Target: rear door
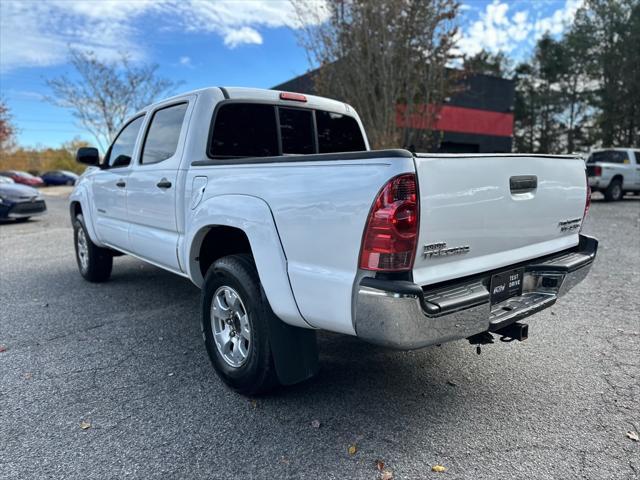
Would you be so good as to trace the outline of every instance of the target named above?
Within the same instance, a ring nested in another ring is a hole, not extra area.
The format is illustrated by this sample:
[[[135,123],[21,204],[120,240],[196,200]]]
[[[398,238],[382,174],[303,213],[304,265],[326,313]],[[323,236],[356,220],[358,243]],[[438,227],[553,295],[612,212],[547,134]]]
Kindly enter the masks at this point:
[[[146,126],[138,161],[129,176],[127,191],[127,207],[129,223],[129,235],[130,251],[139,256],[173,270],[180,270],[177,253],[178,231],[177,223],[178,191],[178,170],[182,154],[189,108],[189,98],[161,106],[149,114],[149,121]]]
[[[425,285],[495,269],[570,248],[578,243],[578,234],[583,216],[586,198],[585,164],[581,159],[570,157],[488,155],[418,155],[416,159],[420,199],[420,216],[419,239],[413,273],[416,283]]]
[[[94,207],[95,228],[98,236],[102,242],[121,249],[128,250],[129,246],[128,235],[128,224],[126,202],[127,181],[131,170],[131,163],[136,151],[137,140],[143,123],[144,116],[139,116],[128,123],[120,132],[106,154],[104,162],[106,167],[95,174],[92,184]]]

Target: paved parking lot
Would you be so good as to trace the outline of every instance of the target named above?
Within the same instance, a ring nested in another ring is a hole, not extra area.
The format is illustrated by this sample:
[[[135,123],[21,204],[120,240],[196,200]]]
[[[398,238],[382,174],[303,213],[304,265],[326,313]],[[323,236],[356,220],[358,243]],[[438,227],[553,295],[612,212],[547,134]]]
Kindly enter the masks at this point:
[[[626,479],[640,476],[640,444],[627,437],[627,432],[640,432],[640,196],[613,205],[594,200],[586,231],[600,238],[600,254],[589,278],[555,306],[529,320],[530,337],[525,343],[499,343],[484,347],[480,357],[465,340],[415,352],[389,352],[348,337],[320,334],[322,370],[316,380],[251,400],[231,392],[214,376],[200,338],[198,311],[199,291],[188,281],[131,258],[116,258],[112,280],[104,285],[90,285],[77,274],[72,245],[72,235],[64,196],[49,196],[47,216],[29,223],[0,225],[0,441],[0,478],[23,479],[58,478],[297,478],[378,479],[375,461],[382,460],[398,479],[447,478],[569,478]],[[446,473],[432,473],[432,465],[446,466]],[[355,456],[348,453],[349,445],[357,445]]]

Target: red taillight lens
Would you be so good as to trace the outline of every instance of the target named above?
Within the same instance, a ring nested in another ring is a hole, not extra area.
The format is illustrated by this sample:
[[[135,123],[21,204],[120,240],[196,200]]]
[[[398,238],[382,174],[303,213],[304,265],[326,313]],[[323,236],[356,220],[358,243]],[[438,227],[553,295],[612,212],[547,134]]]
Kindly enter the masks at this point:
[[[390,180],[383,188],[376,198],[369,216],[363,238],[360,260],[360,268],[367,270],[382,271],[400,271],[412,269],[416,249],[419,215],[416,179],[415,174],[404,174]]]
[[[595,166],[594,169],[594,176],[601,176],[602,174],[602,167],[600,166]]]

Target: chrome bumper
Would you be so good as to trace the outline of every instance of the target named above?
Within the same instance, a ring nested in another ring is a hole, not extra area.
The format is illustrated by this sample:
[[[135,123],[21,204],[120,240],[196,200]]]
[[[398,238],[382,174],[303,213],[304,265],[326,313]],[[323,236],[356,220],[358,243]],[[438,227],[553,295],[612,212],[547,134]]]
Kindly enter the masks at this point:
[[[494,331],[553,305],[557,299],[583,280],[587,275],[596,256],[598,240],[580,234],[580,244],[572,249],[472,277],[437,288],[423,288],[410,282],[380,280],[368,277],[362,279],[358,287],[354,323],[357,336],[371,343],[393,348],[408,350],[465,338],[487,331]],[[524,266],[523,294],[494,305],[490,303],[489,286],[492,274]]]

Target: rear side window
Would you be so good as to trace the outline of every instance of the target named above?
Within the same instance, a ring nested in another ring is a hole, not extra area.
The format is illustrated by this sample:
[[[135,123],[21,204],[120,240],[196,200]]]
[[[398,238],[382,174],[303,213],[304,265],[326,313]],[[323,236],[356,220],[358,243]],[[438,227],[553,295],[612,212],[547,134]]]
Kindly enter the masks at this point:
[[[107,159],[106,160],[110,168],[124,167],[129,165],[134,151],[137,137],[143,121],[144,116],[140,116],[129,123],[120,133],[112,145]]]
[[[211,156],[219,158],[250,157],[275,156],[279,154],[275,110],[273,105],[255,104],[230,103],[220,107],[216,115],[214,129],[210,147]]]
[[[612,150],[601,151],[592,153],[587,162],[588,163],[604,162],[611,163],[619,163],[621,164],[630,162],[626,151]]]
[[[360,151],[365,150],[364,140],[359,126],[356,120],[352,117],[336,113],[321,111],[316,111],[316,121],[317,125],[319,153],[328,153],[341,152]]]
[[[315,153],[315,141],[314,137],[312,111],[279,107],[278,110],[283,154],[310,154]]]
[[[173,156],[176,151],[184,118],[188,104],[184,103],[161,109],[155,112],[148,130],[143,149],[141,161],[142,164],[152,164],[160,162]]]

